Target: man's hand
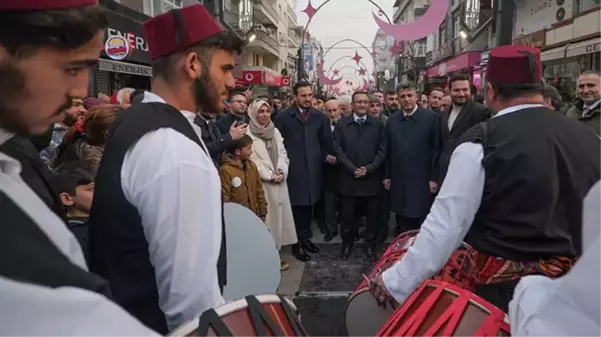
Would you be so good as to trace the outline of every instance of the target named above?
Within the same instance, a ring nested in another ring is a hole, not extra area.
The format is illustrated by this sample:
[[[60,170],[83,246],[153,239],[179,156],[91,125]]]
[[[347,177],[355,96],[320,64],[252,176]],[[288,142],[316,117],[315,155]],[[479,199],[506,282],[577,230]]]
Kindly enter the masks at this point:
[[[244,93],[245,97],[246,97],[248,102],[250,103],[251,99],[252,101],[253,96],[252,91],[249,89],[247,89]]]
[[[270,181],[274,182],[278,182],[277,180],[279,176],[279,175],[275,173],[273,173],[270,178]]]
[[[247,132],[247,124],[243,123],[238,123],[240,122],[235,121],[230,127],[229,133],[233,140],[238,140],[242,138]]]
[[[430,193],[432,194],[436,194],[438,191],[438,186],[437,182],[431,181],[429,183]]]
[[[260,218],[264,223],[266,219],[266,216],[260,216]]]
[[[326,157],[326,162],[331,165],[335,165],[337,162],[337,158],[334,156],[328,154]]]
[[[355,178],[359,178],[365,176],[367,172],[365,167],[359,167],[355,172]]]
[[[386,190],[389,190],[390,189],[391,181],[390,179],[384,179],[383,181],[383,185]]]
[[[374,283],[371,285],[370,290],[372,294],[376,299],[379,305],[385,308],[388,305],[395,309],[398,307],[398,303],[396,301],[391,295],[387,289],[383,281],[381,274],[374,279]]]
[[[284,179],[284,175],[282,174],[277,174],[277,176],[274,181],[277,183],[281,183]]]

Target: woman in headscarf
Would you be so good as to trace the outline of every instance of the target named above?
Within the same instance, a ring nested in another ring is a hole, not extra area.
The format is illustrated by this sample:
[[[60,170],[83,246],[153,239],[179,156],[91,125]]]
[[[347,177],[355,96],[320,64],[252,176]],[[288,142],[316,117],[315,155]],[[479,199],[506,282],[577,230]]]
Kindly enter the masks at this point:
[[[265,192],[268,203],[268,210],[265,223],[269,227],[277,247],[279,250],[283,246],[298,243],[286,180],[288,174],[289,160],[283,142],[283,138],[270,119],[271,113],[271,108],[267,102],[262,100],[256,100],[249,106],[249,115],[250,119],[248,133],[253,140],[253,152],[251,159],[257,166]],[[288,270],[288,264],[281,259],[281,270]]]

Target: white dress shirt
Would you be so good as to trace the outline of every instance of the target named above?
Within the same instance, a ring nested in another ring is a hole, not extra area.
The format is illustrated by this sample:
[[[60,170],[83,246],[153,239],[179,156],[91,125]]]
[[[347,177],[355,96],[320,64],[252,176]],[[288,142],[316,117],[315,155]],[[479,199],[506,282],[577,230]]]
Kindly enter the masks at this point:
[[[5,336],[160,336],[149,329],[120,307],[99,294],[74,287],[65,287],[53,288],[23,283],[0,277],[0,335]]]
[[[403,303],[418,286],[425,280],[431,277],[442,268],[451,255],[459,246],[471,227],[476,214],[480,206],[485,180],[485,171],[481,164],[483,157],[483,148],[481,144],[471,143],[463,143],[456,148],[452,154],[447,175],[426,219],[422,225],[413,246],[410,247],[402,259],[382,274],[383,281],[387,289],[399,303]],[[503,109],[493,117],[496,117],[523,109],[542,106],[537,104],[524,104]]]
[[[588,106],[587,105],[583,105],[583,110],[581,114],[581,117],[583,117],[588,114],[591,110],[595,109],[601,102],[601,100],[599,100],[594,103]]]
[[[80,245],[74,236],[65,225],[64,221],[48,208],[48,207],[22,179],[20,175],[22,168],[20,162],[0,152],[0,190],[13,200],[16,204],[22,206],[22,210],[31,218],[46,235],[49,239],[71,262],[84,270],[88,270]],[[0,145],[4,143],[14,136],[14,135],[0,128]]]
[[[221,208],[221,187],[218,173],[204,145],[205,152],[194,142],[182,134],[170,128],[162,128],[144,135],[126,153],[121,172],[121,183],[125,197],[139,212],[149,247],[150,261],[154,268],[159,296],[159,306],[165,314],[168,327],[170,331],[196,318],[206,310],[220,306],[225,303],[218,286],[217,263],[221,246],[222,227]],[[188,120],[202,143],[201,130],[194,122],[196,114],[188,111],[180,111]],[[162,98],[153,93],[146,92],[142,103],[165,102]]]
[[[453,104],[451,111],[449,113],[448,125],[447,125],[449,130],[451,130],[454,124],[454,123],[462,109],[462,106],[457,106]]]
[[[509,306],[512,335],[517,336],[598,336],[601,332],[601,285],[600,281],[601,269],[601,249],[599,231],[601,223],[599,213],[599,205],[601,201],[601,185],[599,181],[591,190],[584,200],[583,207],[583,255],[571,270],[564,276],[553,280],[544,276],[527,276],[522,278],[515,289],[514,296]]]

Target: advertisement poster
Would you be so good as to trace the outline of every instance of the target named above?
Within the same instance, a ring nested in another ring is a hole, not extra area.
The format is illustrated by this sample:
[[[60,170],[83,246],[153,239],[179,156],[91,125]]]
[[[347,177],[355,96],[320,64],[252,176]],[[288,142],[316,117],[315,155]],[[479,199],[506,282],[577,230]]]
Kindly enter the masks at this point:
[[[313,69],[313,60],[312,47],[310,43],[307,43],[303,44],[303,52],[304,70],[307,71],[312,71]]]

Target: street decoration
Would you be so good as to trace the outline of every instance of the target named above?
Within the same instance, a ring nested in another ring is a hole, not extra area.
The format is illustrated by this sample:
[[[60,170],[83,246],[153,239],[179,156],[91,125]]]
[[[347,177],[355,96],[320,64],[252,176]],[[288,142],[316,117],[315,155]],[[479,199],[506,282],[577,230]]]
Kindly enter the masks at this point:
[[[311,1],[309,0],[306,8],[301,11],[303,12],[308,16],[309,20],[311,20],[317,11],[319,9],[314,8],[312,5]]]
[[[360,56],[356,50],[355,53],[355,57],[354,55],[353,59],[357,64],[358,66],[359,64],[359,63],[363,57]]]
[[[389,50],[392,56],[396,58],[401,52],[403,49],[402,43],[395,40],[394,44],[393,45]]]
[[[357,70],[360,76],[365,76],[367,72],[368,71],[364,68],[359,68],[361,69]]]
[[[381,19],[374,13],[373,17],[376,23],[383,32],[390,36],[394,37],[398,41],[413,41],[422,39],[426,37],[437,30],[444,20],[446,16],[449,6],[449,0],[431,0],[429,7],[422,17],[413,22],[397,24],[387,22]]]

